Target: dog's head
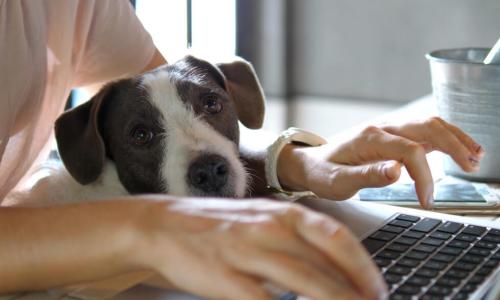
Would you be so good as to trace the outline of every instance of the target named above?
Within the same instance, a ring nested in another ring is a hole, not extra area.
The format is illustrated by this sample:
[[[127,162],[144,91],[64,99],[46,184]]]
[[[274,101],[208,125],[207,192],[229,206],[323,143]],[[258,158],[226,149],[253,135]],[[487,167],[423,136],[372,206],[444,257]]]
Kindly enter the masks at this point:
[[[55,132],[60,156],[69,173],[81,184],[88,184],[98,180],[107,159],[113,161],[122,185],[131,193],[167,193],[175,195],[214,196],[244,196],[248,177],[240,160],[238,148],[239,138],[238,120],[248,128],[258,128],[262,125],[264,113],[264,100],[262,90],[251,65],[241,59],[230,63],[214,65],[189,55],[173,65],[166,65],[142,75],[108,84],[88,102],[65,113],[56,121]]]

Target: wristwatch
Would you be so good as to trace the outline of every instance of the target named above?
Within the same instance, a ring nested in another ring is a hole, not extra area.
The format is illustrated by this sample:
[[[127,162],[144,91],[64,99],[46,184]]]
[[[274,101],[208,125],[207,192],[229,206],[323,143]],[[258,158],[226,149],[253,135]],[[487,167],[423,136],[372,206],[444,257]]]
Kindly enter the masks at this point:
[[[276,193],[280,193],[283,197],[290,201],[296,200],[302,197],[311,196],[316,196],[311,191],[302,191],[298,192],[294,191],[288,191],[282,188],[278,178],[277,169],[278,158],[283,148],[288,144],[293,143],[310,146],[318,146],[328,143],[325,139],[311,132],[295,127],[290,127],[290,128],[282,132],[275,142],[267,148],[267,153],[265,161],[265,169],[266,181],[269,189]]]

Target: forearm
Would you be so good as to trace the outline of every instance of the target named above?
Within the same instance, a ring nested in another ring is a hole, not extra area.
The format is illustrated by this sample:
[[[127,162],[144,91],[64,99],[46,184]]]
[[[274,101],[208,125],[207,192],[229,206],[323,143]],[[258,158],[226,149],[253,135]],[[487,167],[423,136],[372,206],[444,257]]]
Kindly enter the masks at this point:
[[[147,208],[139,201],[114,201],[38,208],[0,207],[0,293],[45,288],[104,278],[122,273],[140,269],[133,259],[133,243],[137,241],[138,227],[136,223]]]

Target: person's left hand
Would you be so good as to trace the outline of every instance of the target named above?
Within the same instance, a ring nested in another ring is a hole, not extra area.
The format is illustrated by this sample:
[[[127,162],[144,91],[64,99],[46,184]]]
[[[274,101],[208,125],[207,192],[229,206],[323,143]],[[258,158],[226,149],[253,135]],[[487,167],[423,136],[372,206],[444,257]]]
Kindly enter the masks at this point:
[[[426,159],[426,153],[436,150],[441,151],[451,156],[463,170],[469,172],[478,171],[479,163],[484,154],[483,148],[459,128],[446,122],[437,116],[426,120],[407,123],[400,126],[367,127],[350,140],[340,144],[329,143],[318,147],[287,147],[287,151],[299,158],[300,163],[297,172],[279,172],[281,166],[287,165],[281,155],[278,164],[279,178],[283,185],[296,190],[310,190],[320,197],[338,200],[346,199],[354,195],[358,190],[368,187],[382,187],[395,182],[400,177],[402,165],[406,168],[410,176],[415,182],[415,187],[418,198],[423,207],[430,208],[433,203],[433,182],[431,172]]]

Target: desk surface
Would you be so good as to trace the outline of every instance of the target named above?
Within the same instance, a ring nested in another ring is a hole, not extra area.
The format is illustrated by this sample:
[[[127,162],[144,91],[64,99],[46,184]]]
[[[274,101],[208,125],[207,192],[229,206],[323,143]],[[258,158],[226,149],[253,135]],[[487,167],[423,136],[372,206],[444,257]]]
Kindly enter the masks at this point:
[[[142,299],[165,299],[194,300],[200,298],[174,292],[168,292],[150,287],[138,286],[135,284],[150,276],[146,274],[134,274],[95,283],[75,286],[63,289],[57,289],[45,292],[20,294],[0,296],[0,300],[57,300],[99,299],[110,298],[123,300]],[[419,119],[428,117],[436,114],[434,107],[432,96],[427,96],[403,107],[369,122],[360,125],[332,138],[337,139],[341,139],[346,138],[354,132],[358,131],[368,124],[379,124],[387,122],[394,123],[405,122],[412,119]],[[367,211],[365,207],[375,208],[379,207],[388,210],[387,206],[381,206],[377,204],[363,203],[359,201],[348,201],[344,204],[335,203],[325,204],[324,202],[322,208],[329,209],[328,206],[332,207],[332,213],[335,214],[349,212],[351,216],[353,212],[360,213]],[[445,175],[441,167],[439,154],[431,154],[429,158],[435,180]],[[498,214],[484,215],[473,215],[461,214],[470,217],[479,222],[485,222],[485,224],[500,224],[500,217]],[[489,184],[490,188],[494,189],[497,194],[500,198],[500,184]],[[340,219],[348,224],[349,220],[339,215]],[[116,295],[120,292],[129,289],[127,292]],[[316,205],[313,203],[304,203],[307,205]],[[411,208],[407,211],[411,212]]]

